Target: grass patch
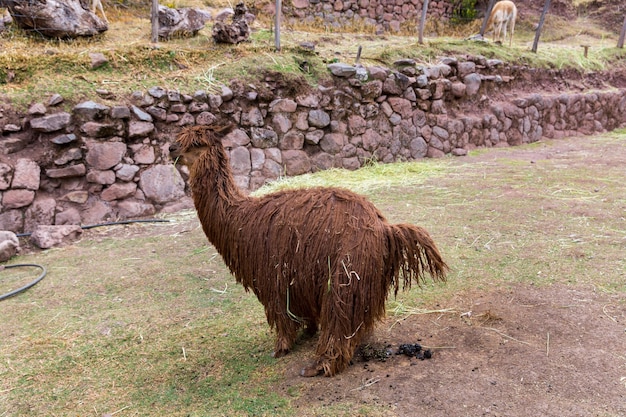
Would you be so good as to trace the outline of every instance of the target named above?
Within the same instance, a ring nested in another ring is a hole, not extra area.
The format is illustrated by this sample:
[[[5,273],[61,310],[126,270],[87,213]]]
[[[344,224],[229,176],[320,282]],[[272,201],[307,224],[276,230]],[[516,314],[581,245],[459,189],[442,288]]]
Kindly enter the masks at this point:
[[[357,170],[351,171],[336,168],[322,171],[314,174],[308,174],[292,177],[285,177],[267,184],[253,194],[260,195],[282,189],[301,188],[320,186],[341,186],[362,194],[373,193],[388,188],[416,186],[435,176],[444,175],[447,171],[445,165],[434,159],[428,163],[418,162],[406,162],[391,164],[372,162]]]

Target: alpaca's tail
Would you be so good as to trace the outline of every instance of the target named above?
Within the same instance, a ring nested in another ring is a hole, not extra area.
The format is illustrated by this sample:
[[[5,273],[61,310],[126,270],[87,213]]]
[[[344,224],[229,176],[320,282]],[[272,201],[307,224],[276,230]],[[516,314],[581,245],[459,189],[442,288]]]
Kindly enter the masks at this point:
[[[409,224],[390,225],[388,234],[389,246],[389,267],[394,280],[390,284],[394,286],[394,294],[397,294],[400,284],[400,277],[403,278],[402,290],[410,288],[413,279],[419,284],[425,281],[427,272],[434,281],[445,281],[447,272],[449,268],[443,259],[435,243],[426,230],[418,226]]]

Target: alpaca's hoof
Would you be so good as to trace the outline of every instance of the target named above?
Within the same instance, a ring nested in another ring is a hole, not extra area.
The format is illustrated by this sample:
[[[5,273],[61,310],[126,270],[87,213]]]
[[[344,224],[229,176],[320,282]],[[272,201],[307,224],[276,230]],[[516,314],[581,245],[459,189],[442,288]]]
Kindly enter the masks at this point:
[[[315,364],[304,367],[300,372],[300,375],[304,377],[314,377],[319,375],[323,373],[323,367],[322,367],[318,364]]]
[[[273,352],[271,356],[274,358],[279,358],[284,356],[288,354],[289,352],[289,350],[284,349],[282,350],[278,350]]]

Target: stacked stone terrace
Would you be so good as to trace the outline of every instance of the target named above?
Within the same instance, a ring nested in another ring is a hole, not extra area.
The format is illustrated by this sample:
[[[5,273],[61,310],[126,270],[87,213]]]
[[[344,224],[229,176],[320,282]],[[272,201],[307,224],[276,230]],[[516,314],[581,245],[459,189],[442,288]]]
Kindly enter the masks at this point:
[[[169,146],[183,126],[233,122],[239,127],[225,139],[236,180],[241,187],[252,191],[273,179],[337,167],[353,170],[372,160],[385,163],[451,155],[462,156],[475,147],[510,146],[551,138],[607,131],[626,125],[626,91],[618,89],[596,91],[580,87],[578,92],[535,93],[523,96],[515,93],[516,88],[541,74],[480,57],[470,57],[462,61],[448,57],[436,65],[423,67],[410,60],[398,61],[393,69],[330,64],[331,81],[315,88],[299,82],[300,92],[292,97],[281,74],[269,75],[254,85],[234,81],[217,92],[198,91],[188,94],[156,87],[130,95],[123,103],[112,104],[96,99],[70,106],[58,94],[31,106],[24,115],[5,108],[0,119],[2,134],[0,142],[0,229],[29,233],[38,225],[96,224],[106,221],[149,217],[157,213],[191,207],[184,167],[175,167],[167,154]],[[560,78],[559,71],[550,71],[548,77]]]

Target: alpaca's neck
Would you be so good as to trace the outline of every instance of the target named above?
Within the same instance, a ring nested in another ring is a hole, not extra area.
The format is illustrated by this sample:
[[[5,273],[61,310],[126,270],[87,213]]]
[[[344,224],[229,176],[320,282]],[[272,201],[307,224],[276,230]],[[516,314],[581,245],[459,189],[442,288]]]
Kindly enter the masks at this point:
[[[190,184],[196,209],[204,231],[207,237],[223,256],[227,240],[234,237],[237,227],[232,220],[240,217],[236,213],[244,202],[248,199],[235,184],[227,158],[223,149],[216,147],[212,147],[207,150],[194,164],[190,172]]]

